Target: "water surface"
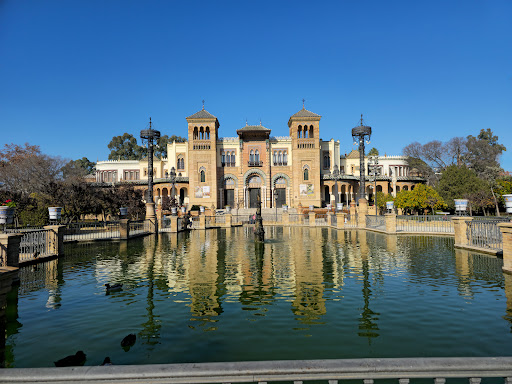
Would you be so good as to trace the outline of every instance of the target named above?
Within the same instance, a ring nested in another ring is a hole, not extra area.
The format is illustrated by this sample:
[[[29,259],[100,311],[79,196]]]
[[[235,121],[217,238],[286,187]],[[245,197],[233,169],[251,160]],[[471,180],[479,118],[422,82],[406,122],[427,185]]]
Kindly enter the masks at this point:
[[[479,356],[512,355],[511,319],[512,315],[512,278],[501,273],[502,259],[453,248],[453,239],[446,237],[394,236],[362,231],[341,231],[325,228],[299,228],[267,227],[265,244],[254,243],[251,228],[234,228],[161,235],[121,242],[66,245],[64,258],[20,270],[21,285],[8,295],[5,365],[9,367],[35,367],[52,366],[54,361],[82,349],[87,355],[87,365],[99,365],[107,355],[117,364],[137,364],[285,359],[325,359],[329,358]],[[120,342],[129,332],[137,334],[137,342],[128,352],[121,349]],[[104,283],[123,283],[123,290],[106,294]]]

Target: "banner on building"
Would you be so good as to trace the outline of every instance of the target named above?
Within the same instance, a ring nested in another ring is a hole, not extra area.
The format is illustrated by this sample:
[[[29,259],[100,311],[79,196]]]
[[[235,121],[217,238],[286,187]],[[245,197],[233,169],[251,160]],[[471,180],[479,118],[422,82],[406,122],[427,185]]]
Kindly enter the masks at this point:
[[[299,187],[300,195],[303,196],[310,196],[314,195],[314,185],[312,184],[300,184]]]
[[[210,186],[196,186],[195,189],[195,198],[210,198]]]

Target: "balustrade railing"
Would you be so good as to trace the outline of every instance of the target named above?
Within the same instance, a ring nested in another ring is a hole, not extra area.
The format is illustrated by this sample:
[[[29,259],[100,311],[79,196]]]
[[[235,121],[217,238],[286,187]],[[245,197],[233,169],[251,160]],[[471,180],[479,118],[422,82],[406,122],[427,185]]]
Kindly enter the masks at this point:
[[[147,233],[151,233],[150,232],[149,224],[145,221],[131,221],[129,224],[129,234],[130,236],[134,235],[138,235]]]
[[[369,228],[384,230],[386,229],[385,218],[384,216],[367,215],[366,218],[366,227]]]
[[[502,218],[482,219],[475,219],[466,222],[466,231],[467,243],[468,245],[482,248],[489,248],[495,250],[499,250],[503,249],[503,243],[502,234],[497,224],[503,222],[509,222],[511,218]]]
[[[348,213],[345,217],[345,221],[344,226],[349,228],[353,228],[357,227],[357,213],[356,215],[352,215]]]
[[[42,230],[23,232],[20,242],[19,257],[19,262],[26,260],[48,255],[50,254],[49,246],[51,246],[52,242],[56,241],[51,230],[46,230],[42,229]]]
[[[444,216],[428,215],[400,215],[396,217],[396,231],[417,232],[434,232],[453,233],[454,229],[451,217],[443,215]]]
[[[309,214],[307,213],[302,215],[303,217],[303,224],[308,225],[309,225]]]
[[[191,216],[191,220],[192,224],[191,228],[194,229],[198,229],[200,225],[199,224],[199,220],[200,220],[199,216]]]
[[[215,218],[216,223],[223,224],[225,224],[226,220],[225,219],[225,215],[217,215]]]
[[[119,222],[80,222],[76,223],[69,223],[64,231],[64,241],[87,240],[101,239],[116,238],[120,238],[119,226]]]
[[[289,214],[289,222],[292,223],[298,223],[300,220],[300,216],[302,215],[296,214]]]
[[[336,226],[337,226],[337,219],[338,221],[336,214],[332,214],[331,217],[331,225]]]
[[[327,214],[318,214],[318,212],[315,216],[315,225],[318,226],[324,226],[328,225],[328,219]]]

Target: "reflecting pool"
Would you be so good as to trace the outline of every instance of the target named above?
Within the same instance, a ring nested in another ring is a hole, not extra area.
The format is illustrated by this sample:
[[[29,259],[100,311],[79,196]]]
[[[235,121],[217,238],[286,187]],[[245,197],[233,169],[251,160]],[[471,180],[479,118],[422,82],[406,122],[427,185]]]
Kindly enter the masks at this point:
[[[512,277],[503,275],[501,258],[454,249],[452,237],[395,236],[363,231],[339,231],[329,228],[267,227],[265,244],[254,243],[252,229],[239,227],[177,234],[164,234],[121,242],[109,242],[66,245],[65,258],[21,269],[21,284],[8,294],[4,365],[8,367],[35,367],[52,366],[54,361],[82,349],[87,355],[86,365],[99,365],[107,355],[116,364],[135,364],[290,359],[359,358],[365,357],[484,356],[512,355]],[[136,344],[126,352],[119,344],[129,332],[137,335]],[[123,283],[123,290],[106,294],[105,283]]]

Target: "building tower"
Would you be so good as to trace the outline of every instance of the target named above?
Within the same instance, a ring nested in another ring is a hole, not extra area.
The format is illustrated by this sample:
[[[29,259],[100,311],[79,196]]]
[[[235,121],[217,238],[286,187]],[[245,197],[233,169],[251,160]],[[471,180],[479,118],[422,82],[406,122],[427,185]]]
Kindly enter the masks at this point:
[[[190,195],[190,205],[202,205],[208,207],[214,206],[217,207],[217,193],[218,189],[217,182],[217,158],[216,147],[218,135],[218,129],[220,125],[217,118],[205,110],[203,102],[203,109],[186,118],[188,125],[188,158],[189,156],[188,168]]]
[[[321,206],[321,187],[320,182],[321,170],[320,155],[321,153],[319,131],[319,124],[321,116],[305,109],[303,105],[303,109],[291,116],[288,123],[290,135],[292,139],[293,187],[292,194],[292,205],[296,206],[300,203],[303,206]]]

